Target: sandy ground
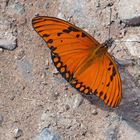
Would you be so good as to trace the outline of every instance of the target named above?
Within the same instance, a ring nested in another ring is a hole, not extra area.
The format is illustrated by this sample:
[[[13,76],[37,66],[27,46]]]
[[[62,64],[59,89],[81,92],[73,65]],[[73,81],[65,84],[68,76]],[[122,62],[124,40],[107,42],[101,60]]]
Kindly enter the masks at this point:
[[[0,48],[1,46],[0,53],[0,140],[12,140],[16,139],[23,140],[34,140],[41,131],[45,127],[52,132],[58,134],[62,140],[136,140],[140,140],[140,35],[139,0],[132,0],[130,3],[125,0],[110,1],[106,0],[52,0],[0,0]],[[37,14],[57,17],[62,18],[78,26],[87,31],[100,42],[103,42],[109,38],[109,28],[111,32],[110,36],[115,40],[114,46],[116,47],[110,53],[115,57],[119,64],[118,67],[122,78],[123,94],[123,98],[119,108],[111,109],[106,106],[94,96],[91,98],[87,98],[82,96],[65,81],[57,71],[51,60],[50,51],[47,47],[46,43],[39,37],[33,29],[31,23],[32,18]],[[136,23],[135,16],[137,19],[137,25]]]

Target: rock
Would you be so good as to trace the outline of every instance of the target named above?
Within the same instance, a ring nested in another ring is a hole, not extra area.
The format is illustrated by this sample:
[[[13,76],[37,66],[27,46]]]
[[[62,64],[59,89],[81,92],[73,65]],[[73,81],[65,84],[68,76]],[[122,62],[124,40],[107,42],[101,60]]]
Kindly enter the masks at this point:
[[[140,26],[140,16],[132,18],[131,19],[123,20],[122,19],[122,24],[123,22],[126,26],[130,27],[128,26]]]
[[[14,50],[17,46],[16,42],[16,38],[14,36],[13,38],[9,39],[11,38],[7,39],[0,39],[0,48],[6,49],[9,50]]]
[[[134,0],[136,1],[130,0],[132,1],[124,0],[120,0],[119,2],[118,9],[119,17],[122,19],[132,19],[132,18],[140,16],[140,11],[139,13],[140,9],[140,0]]]
[[[55,67],[52,71],[53,74],[56,75],[59,73],[57,69]]]
[[[6,49],[9,50],[14,50],[17,46],[17,29],[15,23],[15,21],[14,20],[9,18],[9,19],[4,18],[6,17],[1,17],[0,24],[0,48]]]
[[[18,138],[22,136],[23,135],[23,131],[21,129],[17,128],[14,130],[14,138]]]
[[[45,8],[48,9],[50,5],[48,1],[47,3],[46,1]]]
[[[82,103],[83,101],[83,97],[81,95],[77,94],[76,93],[74,100],[73,108],[75,108],[79,107]]]
[[[15,7],[14,7],[17,12],[18,13],[23,14],[25,12],[25,8],[24,5],[20,4],[22,3],[17,2],[15,5]]]
[[[40,132],[36,138],[36,140],[61,140],[59,136],[56,134],[50,131],[46,128],[43,128],[41,132]]]
[[[92,112],[93,115],[97,115],[98,114],[97,109],[93,109]]]

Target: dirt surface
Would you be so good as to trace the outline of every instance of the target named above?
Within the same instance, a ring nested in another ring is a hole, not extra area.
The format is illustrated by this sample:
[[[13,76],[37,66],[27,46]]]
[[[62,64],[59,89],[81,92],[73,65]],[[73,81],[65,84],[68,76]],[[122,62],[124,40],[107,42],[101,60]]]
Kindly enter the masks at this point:
[[[59,135],[62,140],[136,140],[140,140],[140,35],[139,0],[133,0],[133,3],[125,2],[126,0],[111,1],[107,0],[45,0],[0,0],[0,52],[0,140],[12,140],[16,139],[23,140],[34,140],[43,128],[47,127],[50,131]],[[51,60],[50,51],[47,47],[46,43],[39,37],[32,27],[31,21],[33,17],[38,14],[62,18],[78,26],[87,31],[101,43],[111,37],[115,40],[114,49],[110,48],[111,53],[116,59],[118,63],[118,67],[121,75],[123,91],[123,98],[119,108],[111,109],[106,106],[94,96],[91,98],[87,98],[82,96],[65,81],[57,71]],[[131,19],[134,21],[137,16],[137,24],[132,24]],[[128,14],[125,13],[127,9]]]

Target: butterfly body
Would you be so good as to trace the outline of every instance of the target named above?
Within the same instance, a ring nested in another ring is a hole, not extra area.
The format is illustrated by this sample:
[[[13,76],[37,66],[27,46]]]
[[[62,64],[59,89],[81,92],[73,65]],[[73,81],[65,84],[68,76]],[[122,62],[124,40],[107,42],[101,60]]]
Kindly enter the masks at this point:
[[[107,43],[101,44],[97,41],[91,36],[84,31],[77,27],[63,20],[57,18],[44,16],[35,17],[32,21],[33,27],[38,34],[42,37],[47,44],[51,51],[52,61],[53,59],[54,64],[63,77],[75,88],[79,91],[85,94],[93,94],[97,96],[105,102],[108,106],[112,107],[116,107],[120,104],[122,94],[121,81],[119,73],[115,63],[111,56],[107,51]]]

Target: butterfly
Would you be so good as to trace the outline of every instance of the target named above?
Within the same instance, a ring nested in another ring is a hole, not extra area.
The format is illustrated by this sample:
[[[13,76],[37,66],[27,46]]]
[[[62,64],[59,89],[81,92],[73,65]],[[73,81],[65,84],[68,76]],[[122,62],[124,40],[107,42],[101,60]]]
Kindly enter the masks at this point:
[[[75,88],[82,93],[89,95],[94,94],[106,103],[109,107],[113,108],[117,107],[120,103],[122,96],[122,85],[120,75],[114,60],[108,52],[107,49],[107,43],[101,44],[97,41],[90,35],[86,32],[72,24],[68,22],[58,18],[45,16],[40,16],[32,18],[32,24],[34,29],[43,39],[47,44],[51,51],[51,56],[54,63],[57,69],[66,80]]]

